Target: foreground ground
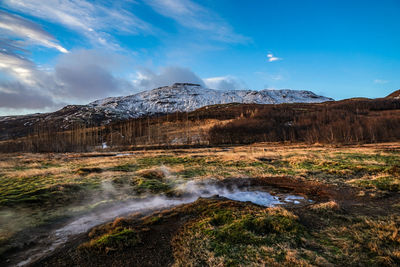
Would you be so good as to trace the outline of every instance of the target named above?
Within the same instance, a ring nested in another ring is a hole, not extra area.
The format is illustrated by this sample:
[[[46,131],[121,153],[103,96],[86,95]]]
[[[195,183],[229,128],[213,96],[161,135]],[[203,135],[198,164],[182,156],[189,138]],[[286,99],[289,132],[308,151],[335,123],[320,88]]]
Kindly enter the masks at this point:
[[[140,266],[191,265],[234,266],[265,265],[315,265],[319,266],[340,265],[400,265],[400,143],[344,147],[310,146],[281,146],[266,144],[225,148],[218,148],[110,153],[62,154],[4,154],[0,156],[0,222],[1,262],[12,264],[12,255],[35,245],[34,234],[61,224],[72,218],[117,202],[157,195],[180,197],[179,185],[191,180],[212,179],[244,186],[244,182],[301,195],[315,201],[305,205],[268,208],[245,202],[237,202],[217,197],[210,198],[148,214],[128,215],[97,227],[76,237],[36,263],[37,266],[73,265],[90,266],[119,266],[123,264]]]

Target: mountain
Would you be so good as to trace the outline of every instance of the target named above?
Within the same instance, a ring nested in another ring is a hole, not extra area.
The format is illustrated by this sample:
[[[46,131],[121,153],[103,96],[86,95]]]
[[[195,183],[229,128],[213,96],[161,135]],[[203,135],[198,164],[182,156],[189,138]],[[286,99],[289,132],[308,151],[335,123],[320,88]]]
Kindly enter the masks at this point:
[[[122,117],[139,117],[145,115],[161,113],[169,113],[179,111],[192,111],[202,107],[216,104],[239,103],[271,104],[292,103],[318,103],[328,101],[332,101],[333,99],[317,95],[310,91],[290,90],[263,90],[259,91],[249,90],[217,90],[204,88],[197,84],[183,83],[176,83],[171,86],[166,86],[124,97],[112,97],[92,102],[88,106],[97,109],[102,109],[107,112],[114,113],[120,113]]]
[[[149,115],[170,113],[178,111],[192,111],[202,107],[216,104],[239,103],[271,104],[290,103],[318,103],[328,101],[332,101],[333,99],[317,95],[310,91],[292,90],[263,90],[259,91],[249,90],[217,90],[204,88],[197,84],[183,83],[176,83],[170,86],[166,86],[128,96],[120,97],[111,97],[95,101],[86,105],[69,105],[55,112],[17,116],[10,116],[0,117],[0,140],[4,140],[10,138],[24,136],[28,132],[33,132],[35,125],[44,124],[51,124],[52,127],[63,129],[67,129],[75,122],[96,125]]]

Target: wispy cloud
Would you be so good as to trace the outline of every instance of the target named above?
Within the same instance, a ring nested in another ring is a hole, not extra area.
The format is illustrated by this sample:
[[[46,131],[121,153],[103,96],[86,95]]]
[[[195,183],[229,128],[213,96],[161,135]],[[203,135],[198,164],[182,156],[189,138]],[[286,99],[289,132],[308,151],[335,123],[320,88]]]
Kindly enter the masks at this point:
[[[153,27],[130,12],[126,11],[126,9],[110,1],[105,1],[93,2],[82,0],[4,0],[4,4],[9,8],[48,21],[59,24],[76,31],[85,36],[95,45],[103,46],[111,48],[119,48],[118,42],[113,42],[112,35],[108,32],[126,33],[128,34],[149,33],[153,32]],[[130,3],[124,3],[125,6]]]
[[[36,77],[35,74],[35,66],[32,62],[25,58],[16,54],[0,51],[0,70],[5,73],[15,78],[23,83],[33,85],[35,82]]]
[[[267,55],[268,62],[272,62],[280,60],[281,60],[283,59],[275,56],[273,55],[275,54],[269,53]]]
[[[235,33],[231,26],[224,20],[214,12],[190,0],[144,0],[144,2],[151,6],[157,13],[174,20],[182,26],[188,28],[209,33],[208,38],[228,43],[244,43],[249,41],[249,38],[239,34]]]
[[[13,14],[0,10],[0,33],[4,36],[23,38],[26,45],[27,44],[40,45],[45,47],[57,49],[59,51],[63,53],[67,53],[68,51],[56,41],[54,37],[44,30],[36,23]]]
[[[207,78],[203,79],[205,84],[208,88],[222,90],[238,90],[243,89],[247,87],[244,82],[233,76],[227,75],[229,76],[224,76]]]
[[[260,78],[269,82],[277,82],[282,81],[286,79],[287,79],[288,74],[282,71],[275,73],[271,73],[260,71],[256,71],[254,74],[258,75],[259,77]]]
[[[376,79],[373,81],[375,84],[385,84],[389,82],[388,80]]]
[[[0,43],[0,71],[3,75],[3,79],[0,80],[0,112],[6,110],[8,114],[10,110],[23,110],[27,111],[35,109],[39,109],[43,111],[47,108],[61,107],[62,103],[57,103],[52,94],[52,88],[54,88],[54,84],[45,72],[38,70],[33,62],[17,53],[24,49],[11,45],[11,40],[5,45]]]

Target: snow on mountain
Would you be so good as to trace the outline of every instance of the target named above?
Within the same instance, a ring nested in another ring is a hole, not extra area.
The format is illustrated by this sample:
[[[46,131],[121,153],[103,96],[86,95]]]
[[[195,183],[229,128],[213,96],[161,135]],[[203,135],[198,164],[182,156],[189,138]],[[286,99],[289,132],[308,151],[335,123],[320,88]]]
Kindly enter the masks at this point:
[[[296,90],[263,90],[259,91],[249,90],[217,90],[204,88],[197,84],[181,83],[176,83],[171,86],[166,86],[124,97],[110,97],[92,102],[87,106],[98,110],[102,110],[107,113],[118,114],[124,118],[131,118],[138,117],[145,115],[160,113],[166,113],[178,111],[191,111],[205,106],[217,104],[238,103],[272,104],[289,103],[316,103],[328,101],[332,101],[333,99],[317,95],[310,91]]]
[[[170,86],[162,87],[132,95],[123,97],[112,97],[95,101],[87,105],[69,105],[55,112],[34,114],[19,116],[12,116],[0,117],[0,141],[5,140],[11,137],[21,137],[33,131],[35,126],[41,124],[46,124],[56,128],[64,129],[68,129],[76,123],[81,123],[93,125],[104,125],[114,121],[118,121],[131,118],[135,118],[146,115],[179,111],[192,111],[205,106],[217,104],[241,103],[273,104],[298,102],[307,103],[315,103],[334,100],[333,99],[317,95],[309,91],[285,90],[263,90],[259,91],[245,90],[231,90],[223,91],[204,88],[199,85],[184,83],[177,83]]]

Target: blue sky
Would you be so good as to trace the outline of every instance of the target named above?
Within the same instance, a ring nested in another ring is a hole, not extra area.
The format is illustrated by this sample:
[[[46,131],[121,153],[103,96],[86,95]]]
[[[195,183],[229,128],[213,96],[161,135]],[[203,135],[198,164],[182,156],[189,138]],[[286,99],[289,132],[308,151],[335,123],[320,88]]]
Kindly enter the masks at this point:
[[[246,0],[131,0],[127,1],[43,0],[0,0],[0,80],[0,115],[29,113],[55,110],[66,104],[83,104],[103,97],[129,94],[176,82],[197,82],[214,89],[248,89],[283,88],[312,90],[316,93],[339,99],[354,97],[382,97],[400,88],[400,0],[367,1],[350,0],[284,0],[278,1]]]

